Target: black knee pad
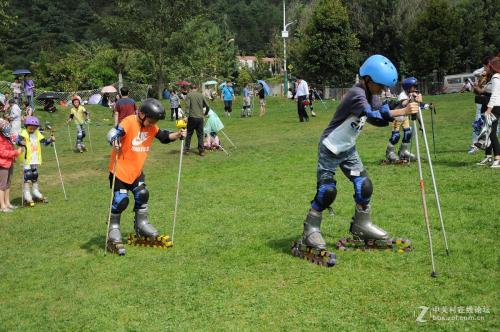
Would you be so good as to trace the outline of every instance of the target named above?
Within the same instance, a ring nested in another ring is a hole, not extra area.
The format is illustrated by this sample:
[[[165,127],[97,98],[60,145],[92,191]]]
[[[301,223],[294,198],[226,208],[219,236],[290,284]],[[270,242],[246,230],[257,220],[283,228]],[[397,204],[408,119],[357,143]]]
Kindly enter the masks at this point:
[[[25,169],[24,172],[24,180],[25,182],[33,180],[32,179],[32,170],[30,169]]]
[[[147,203],[149,199],[149,192],[147,188],[146,187],[145,183],[140,183],[138,186],[133,189],[134,196],[135,202],[135,209],[144,208],[147,206]]]
[[[353,177],[352,181],[354,185],[354,192],[355,190],[354,198],[356,203],[360,204],[365,205],[369,204],[373,191],[373,186],[371,181],[369,177],[365,176],[357,176]]]
[[[129,203],[129,200],[127,190],[118,190],[120,191],[115,191],[114,194],[112,206],[112,213],[114,213],[118,214],[124,211],[127,207]]]
[[[38,175],[38,171],[36,168],[31,170],[32,172],[32,181],[35,182],[37,181],[39,174]]]
[[[335,199],[337,194],[336,185],[336,181],[333,179],[325,179],[318,182],[317,188],[317,192],[314,198],[311,202],[311,206],[314,210],[318,211],[322,211],[327,208],[333,203]]]

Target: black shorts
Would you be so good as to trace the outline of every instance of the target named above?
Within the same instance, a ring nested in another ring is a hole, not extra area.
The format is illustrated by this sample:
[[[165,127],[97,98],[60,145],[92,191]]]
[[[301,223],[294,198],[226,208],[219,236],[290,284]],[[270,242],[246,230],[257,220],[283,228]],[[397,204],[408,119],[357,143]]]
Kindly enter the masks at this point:
[[[145,182],[145,175],[141,171],[141,175],[131,184],[126,183],[121,181],[120,179],[116,177],[115,181],[114,192],[124,189],[131,191],[138,186],[140,182]],[[109,174],[110,188],[112,187],[113,175],[111,172]]]

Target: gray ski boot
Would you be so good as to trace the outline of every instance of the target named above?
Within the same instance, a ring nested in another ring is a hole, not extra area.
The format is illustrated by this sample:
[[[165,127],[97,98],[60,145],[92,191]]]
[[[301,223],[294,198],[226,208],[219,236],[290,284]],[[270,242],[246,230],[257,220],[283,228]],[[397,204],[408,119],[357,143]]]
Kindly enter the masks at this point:
[[[411,161],[415,161],[415,155],[411,153],[410,152],[408,148],[408,143],[402,143],[400,147],[399,154],[399,158],[402,159]]]
[[[32,207],[35,205],[33,198],[31,194],[30,182],[24,182],[23,187],[23,199],[25,203]]]
[[[392,163],[394,163],[398,161],[398,158],[395,152],[395,148],[393,144],[390,142],[387,143],[386,154],[386,158],[387,162]]]
[[[324,240],[320,231],[322,216],[321,214],[316,214],[315,212],[309,211],[303,225],[304,225],[303,235],[301,241],[302,244],[312,248],[322,250],[326,249],[326,244]]]
[[[364,210],[356,205],[354,215],[351,222],[350,231],[354,238],[346,238],[339,240],[336,244],[337,249],[342,250],[371,250],[373,249],[392,250],[400,252],[406,252],[411,251],[411,241],[407,239],[396,239],[390,238],[387,232],[373,223],[370,216],[371,212],[371,208],[369,204]]]
[[[371,213],[371,207],[368,205],[364,210],[360,208],[356,205],[355,209],[355,213],[353,217],[351,225],[350,230],[354,237],[363,240],[385,240],[389,238],[388,233],[376,225],[372,223],[370,215]]]
[[[149,223],[148,218],[148,209],[146,206],[145,208],[137,209],[135,211],[135,219],[134,226],[135,234],[129,234],[128,241],[128,245],[141,246],[146,246],[164,249],[174,246],[171,239],[168,235],[160,235],[154,226]]]
[[[41,202],[48,203],[48,201],[39,190],[39,186],[38,182],[34,182],[33,184],[32,182],[32,195],[34,199]]]
[[[111,213],[108,232],[108,236],[107,249],[109,252],[116,253],[120,256],[125,256],[125,248],[123,243],[122,236],[120,229],[120,220],[121,214],[117,214]]]
[[[292,243],[291,251],[294,256],[306,259],[312,263],[328,267],[333,267],[336,263],[336,255],[332,252],[326,251],[326,244],[321,234],[320,229],[322,217],[321,212],[309,211],[304,222],[304,228],[302,237],[300,241]]]
[[[135,216],[134,229],[138,237],[143,237],[156,238],[159,234],[155,227],[149,223],[148,216],[148,207],[144,208],[135,210]]]

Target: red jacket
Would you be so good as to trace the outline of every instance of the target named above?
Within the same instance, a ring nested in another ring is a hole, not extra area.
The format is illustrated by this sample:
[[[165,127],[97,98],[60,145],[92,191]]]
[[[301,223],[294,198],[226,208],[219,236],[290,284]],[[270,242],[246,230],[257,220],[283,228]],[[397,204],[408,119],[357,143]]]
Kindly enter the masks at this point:
[[[10,140],[6,138],[2,135],[0,135],[0,167],[9,169],[18,156],[20,154],[19,153],[14,147]]]

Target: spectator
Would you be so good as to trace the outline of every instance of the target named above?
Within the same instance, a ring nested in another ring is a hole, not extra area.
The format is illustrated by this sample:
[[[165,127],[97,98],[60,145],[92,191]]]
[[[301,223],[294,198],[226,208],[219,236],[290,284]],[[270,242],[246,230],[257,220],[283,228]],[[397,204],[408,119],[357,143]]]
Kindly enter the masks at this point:
[[[223,86],[222,91],[225,113],[226,116],[230,116],[232,111],[232,105],[234,98],[234,94],[233,85],[231,80],[229,80],[226,85]]]
[[[471,81],[467,78],[465,81],[464,85],[463,86],[460,91],[461,92],[471,92],[472,90],[472,86]]]
[[[304,101],[305,101],[309,94],[309,89],[308,85],[306,81],[299,77],[297,77],[296,86],[296,93],[295,97],[297,100],[297,106],[298,114],[300,122],[309,121],[309,118],[307,113],[305,109]]]
[[[53,99],[45,99],[44,106],[44,110],[50,113],[52,113],[56,111],[57,109],[55,105],[55,103]]]
[[[163,100],[164,99],[169,100],[171,95],[171,94],[167,88],[165,87],[162,93]]]
[[[491,144],[486,150],[486,159],[489,159],[483,165],[487,163],[492,162],[491,168],[495,168],[500,169],[500,145],[497,134],[498,120],[500,117],[500,57],[494,57],[489,63],[489,71],[491,75],[491,96],[486,106],[485,113],[487,115],[493,114],[496,118],[492,123],[490,136]],[[494,155],[494,160],[492,160],[492,151]]]
[[[125,86],[120,89],[121,97],[115,104],[114,109],[114,126],[116,127],[122,120],[128,116],[136,114],[137,108],[135,101],[131,98],[128,97],[129,91],[128,87]]]
[[[482,59],[483,67],[480,68],[474,71],[473,74],[476,78],[477,83],[473,85],[473,89],[475,96],[476,112],[474,122],[481,118],[483,104],[486,105],[491,95],[491,84],[489,81],[488,73],[488,69],[489,61],[494,58],[491,56],[487,56]],[[472,142],[467,153],[472,154],[476,153],[479,149],[474,144],[478,138],[473,129],[472,134]]]
[[[16,207],[10,203],[10,187],[13,171],[13,166],[17,157],[21,154],[22,150],[21,148],[15,149],[11,139],[10,131],[11,127],[7,120],[0,119],[0,212],[7,213],[12,212]]]
[[[174,89],[170,95],[171,121],[175,120],[174,119],[174,112],[175,114],[175,119],[178,120],[179,118],[179,111],[180,99],[178,95],[177,96],[177,91]]]
[[[104,93],[102,98],[101,101],[101,105],[105,107],[109,107],[109,103],[110,97],[109,93]]]
[[[26,100],[33,111],[35,110],[34,98],[34,91],[35,85],[29,74],[26,74],[24,78],[24,91],[26,98]]]
[[[13,93],[14,102],[16,103],[20,103],[22,99],[21,83],[18,77],[16,77],[14,82],[10,86]]]
[[[251,101],[249,85],[247,82],[243,90],[243,110],[241,116],[242,117],[250,117],[251,115]]]
[[[288,99],[292,99],[292,100],[294,99],[294,95],[292,91],[292,88],[289,88],[287,93],[287,97]]]
[[[263,85],[260,83],[259,82],[260,88],[258,92],[260,109],[260,113],[259,116],[264,116],[266,112],[265,94],[265,90]]]
[[[22,112],[21,108],[15,103],[14,99],[10,99],[7,109],[8,110],[7,115],[6,113],[8,119],[11,124],[11,137],[15,140],[19,134],[21,130]]]
[[[191,139],[195,130],[197,135],[198,143],[198,150],[200,156],[204,156],[203,131],[204,133],[203,119],[204,113],[203,108],[205,107],[209,109],[208,103],[203,95],[199,92],[196,84],[192,84],[192,90],[186,95],[186,106],[187,128],[187,135],[185,143],[185,154],[189,154]]]

